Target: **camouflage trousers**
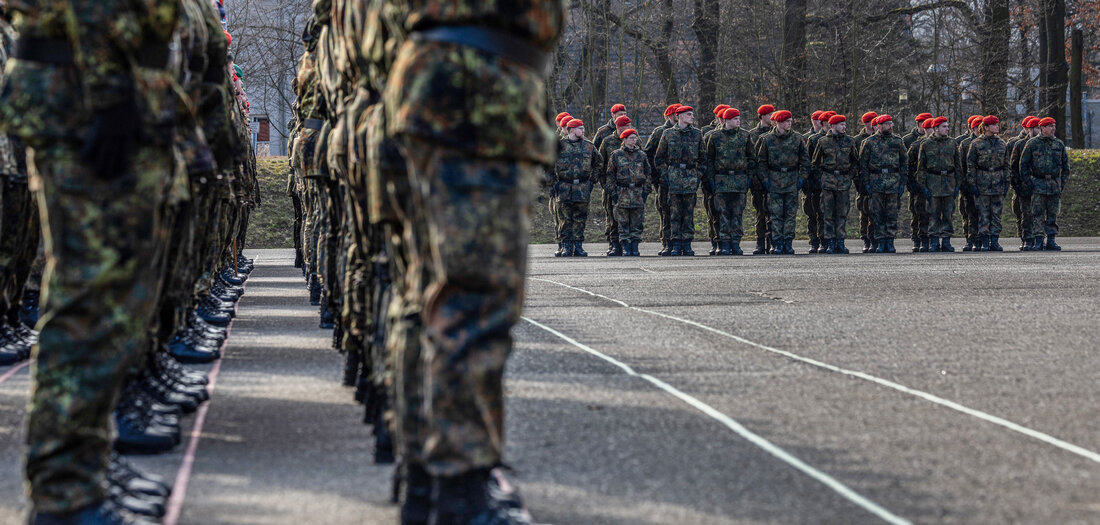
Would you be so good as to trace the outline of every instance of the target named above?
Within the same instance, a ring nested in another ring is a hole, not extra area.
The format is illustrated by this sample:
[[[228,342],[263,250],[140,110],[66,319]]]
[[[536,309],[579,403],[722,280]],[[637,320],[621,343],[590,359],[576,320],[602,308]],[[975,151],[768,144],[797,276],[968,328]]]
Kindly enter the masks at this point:
[[[3,177],[0,181],[2,194],[2,204],[0,204],[0,259],[0,315],[18,310],[24,288],[32,271],[40,241],[40,228],[37,198],[29,189],[28,180]]]
[[[725,241],[740,242],[743,236],[743,215],[746,205],[746,193],[726,192],[720,192],[713,195],[714,211],[718,224],[717,229],[717,241]]]
[[[709,192],[704,189],[702,199],[703,206],[707,217],[708,231],[708,238],[713,243],[719,240],[719,218],[716,212],[714,200],[716,199],[715,193]]]
[[[660,225],[659,230],[659,238],[662,245],[667,244],[671,238],[671,212],[669,202],[669,194],[667,185],[662,184],[658,185],[657,192],[656,206],[659,216]]]
[[[873,239],[874,233],[870,203],[871,200],[870,195],[858,191],[856,199],[856,206],[859,213],[859,230],[861,239],[868,240]]]
[[[303,252],[302,230],[303,218],[302,202],[299,195],[296,194],[291,196],[294,216],[293,223],[293,236],[296,261],[304,261]]]
[[[131,171],[111,180],[100,180],[80,159],[80,145],[56,144],[36,150],[31,173],[43,185],[40,200],[48,258],[46,287],[40,338],[33,357],[31,401],[27,417],[27,452],[26,471],[30,497],[37,512],[67,513],[106,498],[105,477],[111,445],[111,416],[127,371],[139,354],[156,300],[157,273],[148,270],[146,256],[153,251],[159,220],[157,214],[163,182],[170,176],[173,160],[170,148],[144,145],[133,155]]]
[[[555,226],[554,230],[555,234],[555,239],[558,244],[563,243],[562,234],[562,222],[559,213],[560,201],[560,197],[554,194],[551,194],[548,199],[548,209],[555,222]]]
[[[605,239],[610,243],[620,241],[620,230],[614,215],[614,205],[612,197],[613,192],[617,191],[613,184],[609,184],[609,188],[604,188],[602,199],[602,203],[605,214]],[[562,207],[567,204],[561,201],[558,207]]]
[[[1045,194],[1033,194],[1031,197],[1031,204],[1032,226],[1031,232],[1034,237],[1057,235],[1059,230],[1057,219],[1060,209],[1060,194],[1047,195]]]
[[[911,214],[910,226],[911,228],[911,237],[915,242],[923,238],[929,237],[930,218],[927,200],[922,190],[909,191],[909,210]]]
[[[822,207],[822,190],[810,190],[805,192],[803,203],[803,210],[807,217],[807,226],[809,239],[812,245],[820,243],[823,238],[829,238],[824,235],[824,217]]]
[[[616,221],[619,225],[620,233],[620,241],[625,242],[640,241],[644,226],[644,207],[638,208],[631,208],[616,206],[614,212]]]
[[[850,207],[850,191],[846,190],[840,191],[822,190],[821,195],[821,211],[823,219],[823,240],[842,240],[846,238],[846,228]]]
[[[776,240],[787,240],[794,239],[799,196],[797,192],[784,193],[768,192],[767,203],[770,212],[771,234],[772,238]]]
[[[408,137],[405,150],[418,153],[408,156],[411,187],[421,190],[412,198],[416,209],[414,221],[404,220],[403,229],[423,233],[407,251],[411,256],[406,275],[425,277],[410,295],[418,298],[423,333],[419,334],[422,405],[417,412],[421,415],[422,460],[431,475],[454,476],[474,469],[500,465],[503,457],[504,366],[513,346],[511,328],[518,322],[522,306],[527,257],[529,202],[540,168],[532,164],[479,158],[426,141]]]
[[[1003,195],[998,194],[996,195],[982,195],[976,196],[974,200],[978,218],[977,233],[980,235],[990,235],[999,236],[1002,230]]]
[[[693,241],[695,232],[694,217],[697,196],[694,192],[689,194],[669,194],[670,222],[670,241],[684,241],[689,242]]]
[[[956,203],[954,196],[948,196],[932,196],[927,201],[930,219],[929,228],[929,235],[936,238],[953,237],[953,216],[955,211]]]
[[[757,242],[760,243],[772,237],[770,210],[767,203],[768,193],[765,189],[762,184],[754,180],[750,186],[750,190],[754,209],[755,227]]]
[[[1020,239],[1031,239],[1034,235],[1032,214],[1031,207],[1031,200],[1032,196],[1030,194],[1022,195],[1018,192],[1014,192],[1012,203],[1012,209],[1016,219],[1016,223],[1018,234]]]
[[[961,217],[963,233],[967,239],[972,239],[978,234],[978,222],[977,211],[975,203],[975,197],[971,194],[964,192],[960,192],[958,199],[958,209]]]
[[[884,193],[880,192],[871,193],[870,202],[870,213],[873,226],[873,240],[895,239],[898,227],[898,217],[900,205],[900,196],[893,192]]]
[[[557,207],[558,239],[562,242],[583,242],[585,238],[585,229],[588,217],[589,203],[585,201],[571,202],[561,201],[560,199]],[[616,236],[621,236],[622,228],[618,223],[617,215],[611,218],[615,223]]]

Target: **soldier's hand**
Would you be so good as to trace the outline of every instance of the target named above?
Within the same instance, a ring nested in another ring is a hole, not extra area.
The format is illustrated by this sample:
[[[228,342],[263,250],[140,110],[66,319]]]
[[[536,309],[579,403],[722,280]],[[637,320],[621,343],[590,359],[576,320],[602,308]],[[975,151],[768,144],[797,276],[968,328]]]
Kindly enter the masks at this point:
[[[126,102],[99,111],[95,114],[88,134],[85,138],[80,157],[90,165],[98,177],[105,180],[119,177],[125,174],[130,165],[131,158],[141,131],[141,114],[136,106],[136,101],[131,99]]]

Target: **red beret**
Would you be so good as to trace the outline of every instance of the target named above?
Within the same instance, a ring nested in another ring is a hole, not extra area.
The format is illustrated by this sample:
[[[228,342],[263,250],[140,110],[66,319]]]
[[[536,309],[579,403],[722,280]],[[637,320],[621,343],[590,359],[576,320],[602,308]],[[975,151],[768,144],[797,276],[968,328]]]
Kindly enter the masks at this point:
[[[632,134],[634,135],[638,135],[637,131],[634,129],[627,129],[622,132],[619,136],[620,139],[625,140],[628,136]]]
[[[622,127],[630,124],[631,122],[630,118],[624,115],[617,118],[614,123],[617,127]]]
[[[625,105],[621,104],[616,104],[611,107],[610,112],[613,114],[622,111],[626,111],[626,109]]]
[[[983,117],[980,115],[973,115],[967,119],[968,124],[971,128],[975,128],[979,125],[981,120]]]
[[[947,117],[942,116],[938,116],[933,119],[933,123],[932,127],[937,127],[942,124],[948,121]]]
[[[767,115],[771,113],[775,112],[775,107],[769,104],[764,104],[759,107],[757,111],[758,115],[761,116]]]
[[[568,121],[565,125],[566,127],[570,128],[574,128],[579,127],[584,125],[583,121],[582,120],[573,118]]]
[[[720,118],[728,120],[739,116],[740,114],[739,110],[735,108],[727,108],[722,111]]]
[[[692,107],[684,105],[679,105],[674,111],[675,114],[679,114],[691,111],[694,111]]]
[[[714,108],[713,113],[717,116],[721,114],[724,110],[730,108],[730,106],[725,104],[720,104]]]
[[[878,116],[876,112],[871,111],[863,114],[860,120],[864,123],[869,123]]]
[[[231,34],[227,31],[223,31],[225,36],[227,40],[227,45],[232,45],[233,38]]]
[[[828,122],[831,125],[835,125],[846,121],[845,115],[835,114],[829,117]]]
[[[1040,121],[1041,120],[1031,116],[1027,116],[1022,122],[1021,125],[1025,128],[1031,129],[1039,126]]]
[[[666,117],[671,115],[675,113],[675,111],[679,106],[680,108],[680,104],[672,104],[667,107],[664,113]]]
[[[1026,121],[1030,119],[1038,119],[1038,117],[1032,116],[1029,115],[1024,118],[1024,121]]]
[[[561,120],[563,117],[571,115],[567,112],[561,112],[556,116],[556,120]]]
[[[771,120],[775,122],[783,122],[789,119],[793,116],[791,112],[786,110],[781,110],[776,112],[772,115]]]
[[[814,111],[811,116],[812,121],[813,120],[821,120],[821,116],[824,111],[818,110],[819,111]]]
[[[934,117],[929,113],[921,113],[915,117],[915,121],[921,123],[922,123],[926,120]]]
[[[566,120],[573,117],[567,113],[563,113],[558,115],[557,119],[556,119],[559,125],[560,126],[565,125],[563,124],[568,121]]]
[[[819,120],[826,122],[833,116],[837,115],[838,114],[834,111],[823,111],[819,117]]]
[[[927,118],[920,122],[920,127],[926,129],[930,129],[934,127],[934,119],[930,118]]]
[[[999,124],[999,120],[995,115],[989,115],[982,118],[982,124],[986,125],[990,125]]]
[[[1054,125],[1056,124],[1056,120],[1054,118],[1050,117],[1044,117],[1046,118],[1042,118],[1039,122],[1039,126],[1049,126]]]
[[[875,123],[880,125],[885,122],[892,122],[892,117],[887,114],[883,114],[878,116]]]

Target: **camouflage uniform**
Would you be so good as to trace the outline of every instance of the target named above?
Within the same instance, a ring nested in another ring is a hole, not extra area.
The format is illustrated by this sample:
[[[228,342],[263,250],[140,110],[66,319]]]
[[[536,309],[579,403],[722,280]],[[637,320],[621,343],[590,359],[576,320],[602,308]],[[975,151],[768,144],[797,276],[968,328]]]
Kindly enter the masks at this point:
[[[856,205],[859,215],[859,235],[867,247],[872,240],[874,235],[870,209],[870,196],[866,191],[866,185],[862,180],[862,176],[858,174],[855,183],[857,192],[856,199]],[[853,138],[855,144],[857,155],[865,140],[871,136],[864,126]]]
[[[598,175],[603,190],[602,203],[605,214],[605,238],[609,246],[608,255],[621,254],[620,239],[620,232],[617,222],[614,217],[614,205],[612,197],[616,191],[613,183],[605,180],[606,167],[601,164]],[[622,141],[617,133],[610,133],[603,139],[597,148],[601,163],[606,161],[612,153],[620,148]]]
[[[515,62],[506,53],[520,50],[497,49],[493,54],[449,39],[453,33],[440,28],[490,28],[541,58],[552,52],[563,26],[564,12],[559,1],[540,1],[505,5],[427,0],[403,5],[403,26],[413,34],[400,49],[384,94],[387,133],[402,142],[409,164],[409,187],[413,189],[413,216],[403,220],[406,230],[423,228],[425,237],[415,238],[406,275],[425,275],[424,282],[415,283],[422,306],[423,380],[423,447],[417,458],[432,476],[450,477],[500,465],[503,451],[503,369],[512,347],[511,328],[520,318],[526,263],[528,197],[544,167],[554,164],[555,136],[546,118],[546,92],[541,64]],[[470,79],[463,89],[454,89],[455,79]]]
[[[1026,249],[1029,242],[1034,236],[1032,230],[1032,219],[1030,206],[1031,194],[1030,189],[1023,181],[1020,175],[1020,160],[1023,148],[1031,137],[1025,128],[1020,135],[1008,141],[1007,146],[1010,174],[1010,185],[1013,189],[1012,210],[1016,219],[1017,232],[1021,240],[1021,248]]]
[[[605,138],[614,136],[614,137],[618,138],[618,130],[614,122],[615,118],[613,116],[608,122],[598,128],[592,140],[593,143],[597,151],[603,151],[602,144]],[[615,148],[609,151],[609,153],[619,148],[616,146]]]
[[[1001,218],[1003,207],[1003,198],[1008,192],[1008,160],[1005,141],[995,135],[978,137],[971,142],[967,156],[967,183],[975,197],[975,206],[978,212],[978,223],[977,232],[983,243],[983,249],[998,249],[997,243],[1002,227]]]
[[[818,178],[810,175],[805,182],[802,191],[804,195],[803,204],[803,210],[806,215],[809,240],[811,245],[811,253],[815,252],[825,239],[824,232],[824,217],[822,207],[822,189]],[[826,133],[824,128],[815,132],[811,131],[804,135],[811,161],[819,141]]]
[[[964,183],[958,198],[958,208],[961,217],[963,232],[967,241],[964,251],[968,251],[976,241],[978,222],[977,211],[975,203],[975,197],[968,186]],[[970,144],[976,137],[973,133],[969,133],[955,138],[959,145],[959,154],[963,161],[964,172],[963,177],[964,182],[969,179],[967,158]]]
[[[661,255],[666,255],[670,240],[671,226],[668,193],[668,186],[657,176],[657,182],[656,187],[657,195],[655,204],[659,215],[659,239],[663,247]],[[651,165],[655,167],[655,155],[664,131],[673,126],[667,119],[663,124],[654,128],[643,149],[646,153]]]
[[[746,204],[746,196],[756,171],[756,158],[748,132],[738,127],[731,129],[717,130],[707,134],[704,185],[714,190],[714,212],[717,222],[717,242],[721,244],[725,242],[740,243],[743,236],[743,214]],[[723,250],[727,251],[731,248],[722,246]]]
[[[555,191],[561,201],[559,206],[560,224],[559,234],[564,244],[584,243],[584,232],[588,216],[589,201],[595,180],[600,177],[600,171],[603,165],[602,157],[591,142],[584,139],[572,140],[567,138],[560,141],[555,169]],[[612,193],[608,185],[603,184],[610,203]]]
[[[758,245],[762,251],[772,244],[772,233],[770,209],[767,202],[768,192],[763,186],[763,181],[755,177],[750,185],[751,198],[754,211],[755,221],[754,228]],[[753,150],[757,150],[760,137],[771,132],[773,127],[760,123],[749,132]]]
[[[866,192],[871,195],[870,209],[874,228],[874,239],[880,243],[887,240],[886,247],[896,238],[900,196],[905,188],[908,171],[907,153],[901,139],[889,132],[879,131],[864,141],[860,153],[860,170]],[[880,244],[879,249],[884,247]]]
[[[929,234],[932,238],[947,240],[953,235],[953,217],[955,209],[955,199],[962,182],[963,166],[956,144],[952,138],[933,136],[921,142],[913,170],[916,183],[926,197],[930,217]]]
[[[1032,233],[1037,244],[1045,233],[1047,237],[1047,248],[1054,244],[1054,238],[1058,233],[1057,215],[1060,209],[1060,198],[1070,174],[1069,161],[1064,143],[1059,138],[1038,136],[1027,141],[1020,158],[1020,176],[1031,192]]]
[[[790,242],[795,238],[795,224],[798,207],[798,192],[809,176],[810,160],[806,144],[800,135],[790,131],[780,134],[777,130],[760,137],[757,145],[758,181],[768,191],[767,198],[773,242],[778,246],[785,246],[790,254]]]
[[[681,249],[689,249],[694,237],[694,213],[700,180],[700,173],[705,161],[705,152],[701,131],[691,126],[683,127],[675,126],[664,131],[656,152],[654,165],[663,184],[668,186],[671,230],[670,243],[681,243]]]
[[[812,159],[812,177],[816,178],[821,191],[821,208],[823,216],[823,237],[825,241],[844,241],[846,234],[846,227],[850,206],[850,193],[853,181],[858,179],[859,163],[856,141],[847,135],[830,132],[818,140]],[[831,246],[835,249],[840,247]]]
[[[615,212],[616,220],[620,226],[620,240],[624,243],[624,250],[636,249],[644,227],[644,214],[645,202],[650,191],[649,184],[652,178],[652,168],[644,152],[637,146],[630,148],[624,145],[612,153],[607,163],[606,179],[614,192]]]
[[[167,48],[141,50],[147,41],[167,43],[176,27],[179,2],[164,1],[142,11],[121,2],[72,3],[59,1],[7,2],[17,14],[15,24],[21,38],[47,39],[52,45],[35,44],[8,64],[0,110],[3,131],[20,137],[34,151],[31,180],[42,188],[44,232],[50,262],[40,341],[36,351],[26,437],[28,447],[26,468],[30,497],[37,512],[66,514],[107,498],[105,476],[111,443],[110,417],[125,374],[144,339],[156,297],[156,272],[148,272],[146,255],[153,252],[158,225],[157,208],[174,164],[170,142],[139,137],[139,127],[165,123],[159,119],[173,115],[162,104],[160,82],[172,77],[135,70],[130,64],[152,65],[150,56],[167,56]],[[131,128],[134,149],[124,172],[106,173],[82,160],[82,130],[105,131],[109,125],[113,132]],[[138,124],[109,117],[118,114],[143,116]]]
[[[911,237],[914,244],[914,251],[928,251],[930,218],[926,197],[918,184],[918,179],[915,175],[917,158],[920,146],[927,138],[918,127],[904,137],[903,142],[906,148],[909,168],[908,179],[909,202]]]

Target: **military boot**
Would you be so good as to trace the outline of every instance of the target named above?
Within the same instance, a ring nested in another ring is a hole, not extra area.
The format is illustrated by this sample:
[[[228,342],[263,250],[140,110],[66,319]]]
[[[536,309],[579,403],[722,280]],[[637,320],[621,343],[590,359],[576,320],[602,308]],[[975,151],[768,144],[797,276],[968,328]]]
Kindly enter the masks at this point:
[[[695,252],[692,249],[692,241],[682,241],[681,246],[681,252],[682,256],[694,256]]]
[[[894,243],[895,239],[893,238],[890,238],[886,239],[886,253],[896,253],[896,249]]]
[[[931,249],[931,239],[927,236],[923,236],[921,239],[921,252],[929,252]]]
[[[829,254],[833,254],[837,253],[836,250],[836,241],[831,239],[826,240],[826,244],[825,248],[824,253]]]
[[[10,366],[23,360],[24,358],[19,350],[13,343],[14,339],[14,335],[10,328],[5,326],[0,328],[0,366]]]
[[[973,236],[968,235],[966,238],[966,245],[961,250],[965,252],[973,251],[975,248],[975,240]]]
[[[989,243],[988,236],[983,234],[979,234],[976,239],[973,249],[974,252],[988,251],[989,247]]]
[[[874,253],[871,241],[869,238],[862,238],[864,245],[861,253]]]
[[[135,494],[128,491],[123,487],[113,483],[107,482],[108,499],[115,504],[126,511],[136,515],[155,519],[163,517],[166,513],[165,502],[164,498],[141,494]]]
[[[740,241],[732,241],[730,246],[731,254],[733,255],[740,256],[744,255],[744,251],[740,246]]]
[[[301,252],[296,250],[295,258],[294,263],[294,267],[299,269],[304,267],[304,263],[303,257]]]
[[[752,253],[754,255],[761,255],[769,253],[766,248],[766,243],[764,239],[758,237],[756,248]]]
[[[817,239],[810,239],[810,249],[808,253],[813,254],[821,253],[825,253],[825,250],[822,249],[822,243]]]
[[[669,242],[671,243],[670,256],[679,256],[683,255],[682,250],[682,242],[680,241],[673,240]]]
[[[614,241],[608,241],[608,248],[606,254],[607,257],[615,256],[616,246],[616,242]]]
[[[671,256],[671,242],[666,240],[667,241],[662,241],[662,249],[658,252],[658,256]]]
[[[171,494],[171,488],[164,479],[159,476],[146,473],[137,469],[116,452],[111,452],[107,475],[108,481],[124,488],[127,492],[165,498]]]
[[[429,523],[433,525],[531,525],[533,521],[530,515],[525,509],[520,495],[514,491],[512,484],[506,481],[493,481],[493,475],[500,475],[497,470],[483,468],[474,470],[457,476],[432,478],[432,509]]]
[[[330,330],[335,328],[335,315],[330,307],[321,307],[319,314],[319,328],[325,330]],[[324,302],[327,306],[327,301]]]
[[[19,316],[21,321],[28,326],[36,326],[38,319],[40,292],[27,290],[23,292],[22,301],[19,312]]]
[[[989,247],[990,251],[1003,252],[1003,247],[999,243],[999,235],[992,235],[991,238]]]
[[[1030,239],[1031,244],[1030,251],[1041,251],[1044,249],[1043,238],[1042,236],[1037,236]]]
[[[1047,240],[1046,244],[1044,248],[1046,250],[1057,251],[1061,251],[1061,247],[1054,241],[1056,236],[1052,234],[1047,236]]]
[[[582,241],[578,241],[573,244],[573,251],[572,255],[578,257],[587,257],[588,253],[583,249],[582,245]]]
[[[311,275],[309,281],[310,299],[310,304],[313,306],[319,306],[320,304],[322,287],[320,282],[316,275]]]
[[[940,239],[938,238],[932,238],[931,240],[931,244],[928,251],[933,252],[939,252],[940,250]]]
[[[120,405],[115,412],[115,420],[117,431],[117,435],[113,444],[114,449],[123,454],[158,454],[172,450],[180,441],[178,427],[171,427],[156,423],[146,418],[144,414],[131,406]]]
[[[639,248],[640,240],[634,239],[636,240],[631,241],[631,251],[632,255],[637,257],[640,256]]]
[[[1019,249],[1019,251],[1030,251],[1031,248],[1031,244],[1028,239],[1021,237],[1021,243]]]
[[[943,237],[941,246],[940,251],[945,252],[955,252],[955,248],[950,244],[950,237]]]
[[[424,467],[416,464],[403,463],[399,469],[404,473],[400,493],[400,525],[427,525],[432,506],[431,494],[432,490],[432,479]]]
[[[138,517],[120,508],[113,502],[109,500],[97,502],[71,513],[59,514],[42,513],[31,511],[27,522],[31,525],[153,525],[157,522]]]
[[[847,249],[845,245],[845,241],[843,238],[837,240],[837,254],[850,254],[849,249]]]
[[[711,256],[715,256],[718,252],[719,250],[718,241],[712,240],[711,241],[711,248],[709,252],[710,257]]]
[[[562,242],[558,242],[557,245],[557,249],[554,253],[555,258],[556,257],[561,257],[563,253],[564,247]]]

